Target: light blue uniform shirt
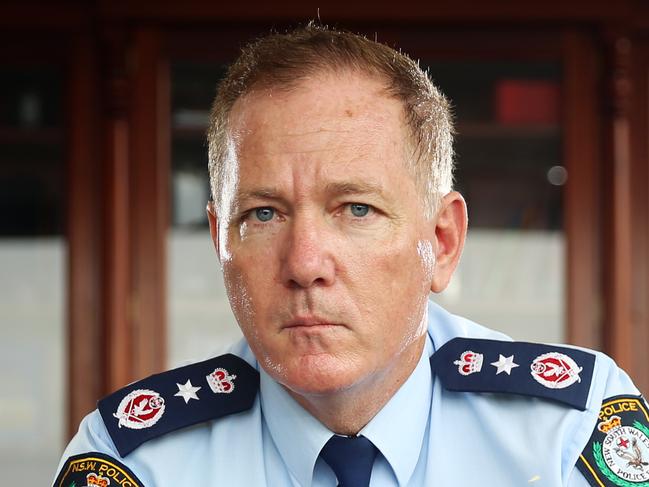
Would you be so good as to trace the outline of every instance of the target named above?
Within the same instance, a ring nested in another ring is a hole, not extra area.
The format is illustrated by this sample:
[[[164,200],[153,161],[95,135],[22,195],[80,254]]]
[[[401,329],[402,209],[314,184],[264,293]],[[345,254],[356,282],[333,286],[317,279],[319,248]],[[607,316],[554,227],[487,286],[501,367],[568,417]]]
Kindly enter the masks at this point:
[[[428,426],[432,389],[431,372],[429,357],[432,352],[432,342],[428,339],[425,349],[413,373],[397,392],[373,419],[359,433],[371,440],[381,453],[375,461],[370,486],[423,485],[424,479],[421,470],[414,475]],[[278,485],[312,487],[328,487],[336,485],[334,474],[325,462],[318,458],[319,453],[333,433],[292,399],[286,390],[262,371],[261,376],[261,408],[265,423],[266,439],[272,442],[278,451],[280,463],[284,463],[283,468],[274,468],[267,472],[267,485]]]
[[[424,352],[411,376],[360,433],[372,441],[380,452],[373,466],[370,487],[483,485],[490,486],[585,487],[589,485],[575,466],[593,431],[604,398],[622,394],[640,394],[627,376],[606,356],[597,352],[591,387],[585,412],[545,399],[504,394],[455,392],[445,390],[438,379],[432,375],[428,357],[454,337],[510,340],[503,335],[451,314],[431,302],[428,309],[428,335]],[[260,368],[246,343],[242,341],[230,350],[260,371],[260,392],[250,410],[206,422],[173,432],[146,442],[124,458],[120,457],[97,410],[82,421],[79,431],[64,452],[60,468],[69,456],[99,451],[116,459],[131,470],[145,487],[162,487],[199,485],[203,487],[232,486],[256,486],[335,487],[336,479],[328,465],[317,456],[333,433],[308,413],[279,385]]]

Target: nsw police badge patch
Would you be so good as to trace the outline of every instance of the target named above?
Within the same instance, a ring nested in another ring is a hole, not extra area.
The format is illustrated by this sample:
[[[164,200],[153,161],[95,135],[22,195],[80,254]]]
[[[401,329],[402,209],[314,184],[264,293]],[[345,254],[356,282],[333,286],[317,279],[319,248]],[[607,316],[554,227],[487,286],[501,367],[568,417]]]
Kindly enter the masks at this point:
[[[124,465],[115,459],[101,453],[93,452],[73,456],[67,459],[54,483],[54,487],[109,487],[113,486],[128,487],[145,487],[138,478]]]
[[[592,486],[649,487],[649,413],[645,402],[641,396],[616,396],[603,401],[596,427],[578,462],[578,467]]]

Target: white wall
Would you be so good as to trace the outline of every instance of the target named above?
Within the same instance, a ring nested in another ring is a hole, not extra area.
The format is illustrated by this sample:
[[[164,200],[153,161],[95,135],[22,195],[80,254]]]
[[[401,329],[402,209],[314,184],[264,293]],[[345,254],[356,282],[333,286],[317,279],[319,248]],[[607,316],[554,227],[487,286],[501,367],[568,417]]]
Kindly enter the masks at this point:
[[[51,484],[64,444],[64,422],[65,392],[64,368],[66,363],[64,346],[65,272],[65,242],[60,238],[39,238],[35,239],[12,239],[0,240],[0,469],[3,485],[19,485],[42,486]],[[98,361],[102,354],[98,350]]]

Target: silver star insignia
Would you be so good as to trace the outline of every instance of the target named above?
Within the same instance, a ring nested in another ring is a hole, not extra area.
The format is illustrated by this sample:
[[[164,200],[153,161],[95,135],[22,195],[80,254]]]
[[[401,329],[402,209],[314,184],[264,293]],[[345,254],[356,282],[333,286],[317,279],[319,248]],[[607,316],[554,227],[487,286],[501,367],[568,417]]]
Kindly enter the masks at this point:
[[[178,396],[184,398],[186,405],[191,399],[200,400],[196,393],[202,388],[193,386],[192,387],[191,381],[188,379],[186,383],[183,385],[177,383],[179,391],[173,396]]]
[[[520,366],[514,362],[514,356],[505,357],[501,354],[499,354],[499,360],[490,364],[498,369],[497,370],[496,375],[500,374],[501,372],[505,372],[506,374],[511,375],[511,370],[514,368]]]

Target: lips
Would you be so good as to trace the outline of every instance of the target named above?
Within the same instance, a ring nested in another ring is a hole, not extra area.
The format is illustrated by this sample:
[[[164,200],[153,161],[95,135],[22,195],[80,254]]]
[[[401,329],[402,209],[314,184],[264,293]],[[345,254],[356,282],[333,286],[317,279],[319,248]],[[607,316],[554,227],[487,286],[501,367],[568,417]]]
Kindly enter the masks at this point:
[[[336,326],[340,324],[323,318],[315,316],[306,316],[304,317],[297,317],[285,324],[284,328],[311,327]]]

